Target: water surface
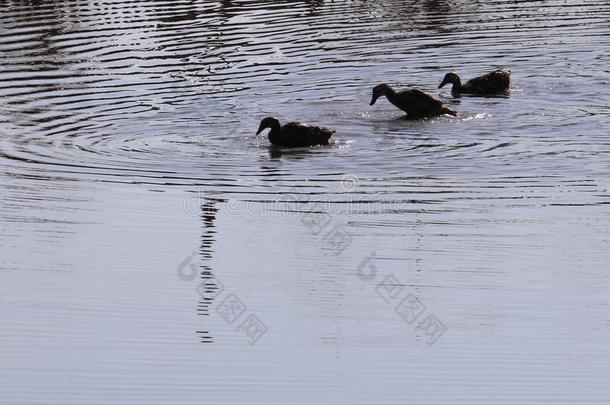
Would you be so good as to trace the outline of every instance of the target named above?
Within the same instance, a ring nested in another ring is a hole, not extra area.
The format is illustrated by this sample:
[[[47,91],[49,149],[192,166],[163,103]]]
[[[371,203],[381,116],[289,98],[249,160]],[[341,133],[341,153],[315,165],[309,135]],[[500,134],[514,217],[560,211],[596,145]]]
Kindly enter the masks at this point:
[[[0,322],[0,395],[7,404],[110,404],[138,403],[307,404],[608,404],[608,337],[610,323],[609,279],[610,71],[610,5],[602,1],[243,1],[0,1]],[[336,128],[335,142],[328,147],[277,151],[253,133],[267,114]],[[415,86],[440,97],[461,115],[413,122],[383,99],[370,108],[371,87],[384,81],[399,88]],[[501,67],[512,69],[511,97],[450,99],[447,89],[436,90],[445,73],[454,70],[466,78]],[[418,300],[421,315],[405,321],[395,309],[404,298]],[[235,320],[222,311],[228,302],[243,304]],[[265,333],[249,334],[244,321],[258,319]],[[443,333],[431,333],[430,319],[442,323]]]

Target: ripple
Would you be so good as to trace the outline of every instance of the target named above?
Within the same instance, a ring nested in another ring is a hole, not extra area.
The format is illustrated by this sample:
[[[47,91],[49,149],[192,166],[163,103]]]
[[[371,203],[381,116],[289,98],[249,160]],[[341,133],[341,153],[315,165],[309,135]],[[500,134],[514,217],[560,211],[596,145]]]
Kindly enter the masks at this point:
[[[607,79],[609,5],[599,1],[576,6],[557,1],[538,4],[500,0],[489,2],[447,1],[362,3],[298,1],[246,3],[121,2],[101,3],[41,2],[35,7],[9,1],[10,11],[0,16],[0,63],[0,146],[3,162],[17,172],[50,171],[117,182],[203,186],[219,194],[257,200],[277,199],[301,181],[306,181],[305,194],[322,193],[328,200],[342,202],[332,191],[343,174],[350,174],[364,179],[356,194],[368,201],[418,201],[399,189],[404,176],[437,178],[437,185],[417,185],[422,191],[450,185],[464,175],[473,181],[466,186],[485,191],[489,179],[519,178],[534,171],[539,176],[564,176],[574,181],[607,172],[608,145],[602,124],[607,124],[609,95],[600,93],[599,82]],[[458,70],[465,78],[503,65],[513,69],[514,90],[509,98],[471,98],[456,100],[440,95],[461,113],[461,119],[442,117],[422,122],[407,122],[387,101],[369,108],[370,87],[383,80],[399,87],[416,86],[437,95],[436,85],[447,71]],[[338,129],[332,146],[305,150],[275,150],[253,133],[261,116],[277,115],[280,119],[310,121]],[[508,195],[517,196],[516,184],[504,183]],[[549,193],[540,196],[550,205],[558,195]]]

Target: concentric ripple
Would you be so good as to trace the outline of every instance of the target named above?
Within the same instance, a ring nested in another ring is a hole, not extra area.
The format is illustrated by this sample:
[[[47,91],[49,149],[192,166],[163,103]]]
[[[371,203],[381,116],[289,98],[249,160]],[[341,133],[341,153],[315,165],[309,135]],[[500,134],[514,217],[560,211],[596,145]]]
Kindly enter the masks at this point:
[[[609,82],[610,6],[601,0],[569,5],[562,1],[534,2],[409,1],[337,2],[310,1],[252,2],[116,1],[102,3],[83,1],[5,1],[0,22],[0,164],[9,171],[69,174],[111,182],[203,186],[219,194],[254,200],[276,199],[297,184],[305,195],[323,194],[333,201],[344,201],[336,187],[346,173],[361,179],[356,193],[366,200],[412,200],[407,179],[428,179],[414,185],[416,191],[441,189],[438,199],[461,198],[491,186],[503,188],[507,198],[521,196],[524,189],[532,188],[532,205],[561,203],[565,190],[583,196],[575,199],[594,204],[604,201],[610,146],[607,135],[610,98],[606,90]],[[451,100],[441,96],[462,114],[459,119],[443,117],[425,122],[407,122],[385,100],[369,108],[370,88],[381,81],[401,87],[415,85],[437,95],[436,86],[446,71],[456,70],[465,77],[505,65],[513,70],[513,92],[509,98]],[[253,136],[259,120],[269,114],[284,120],[304,120],[334,127],[338,133],[331,147],[289,151],[270,150],[266,139]],[[455,193],[464,177],[470,179],[468,189]],[[593,181],[594,187],[579,188],[573,185]]]
[[[262,0],[187,1],[183,0],[0,0],[0,361],[1,404],[295,404],[608,405],[608,369],[610,198],[610,3],[606,0]],[[409,122],[384,99],[369,107],[372,86],[384,82],[399,88],[417,86],[449,103],[461,116]],[[275,150],[255,132],[261,119],[268,115],[336,128],[335,142],[326,147]],[[509,97],[452,99],[438,84],[449,70],[467,78],[501,67],[512,69],[513,87]],[[258,319],[266,327],[253,343],[249,321]]]

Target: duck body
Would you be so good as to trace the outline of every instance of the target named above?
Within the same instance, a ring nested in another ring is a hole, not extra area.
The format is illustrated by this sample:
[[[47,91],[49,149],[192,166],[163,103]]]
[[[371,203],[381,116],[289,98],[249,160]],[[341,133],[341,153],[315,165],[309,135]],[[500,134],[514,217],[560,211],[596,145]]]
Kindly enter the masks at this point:
[[[282,126],[276,118],[272,117],[268,117],[262,120],[258,130],[257,135],[267,128],[271,128],[268,135],[269,142],[273,145],[287,147],[301,147],[321,145],[328,145],[331,137],[335,131],[324,127],[315,126],[307,124],[295,122],[290,122]]]
[[[445,76],[439,87],[440,88],[449,83],[453,84],[451,92],[453,97],[459,97],[463,94],[486,96],[502,94],[507,94],[510,90],[510,79],[511,71],[500,69],[471,79],[462,84],[461,80],[457,74],[452,72],[445,75]]]
[[[418,89],[409,89],[398,92],[394,91],[388,84],[380,84],[373,89],[373,96],[370,105],[373,105],[379,97],[384,96],[395,106],[405,112],[408,119],[422,119],[446,114],[454,116],[458,116],[457,112],[443,105],[441,101],[429,95]]]

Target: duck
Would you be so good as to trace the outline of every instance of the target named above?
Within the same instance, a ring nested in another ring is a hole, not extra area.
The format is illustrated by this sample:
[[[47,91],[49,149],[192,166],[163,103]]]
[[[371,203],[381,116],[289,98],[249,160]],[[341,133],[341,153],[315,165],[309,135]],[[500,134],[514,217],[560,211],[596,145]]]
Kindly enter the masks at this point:
[[[447,84],[452,83],[452,88],[451,92],[453,97],[460,97],[461,94],[469,94],[481,96],[504,94],[509,92],[510,82],[510,77],[511,71],[500,69],[474,78],[462,84],[460,78],[455,72],[447,73],[438,88],[440,89]]]
[[[431,96],[416,88],[396,92],[392,87],[387,84],[380,84],[374,87],[372,99],[369,105],[373,106],[379,97],[384,96],[395,106],[407,113],[407,119],[420,119],[447,114],[454,116],[458,116],[457,112],[443,105],[441,101]]]
[[[282,126],[277,118],[273,117],[266,117],[261,122],[256,135],[258,135],[265,129],[270,128],[268,135],[269,142],[273,145],[287,147],[299,147],[323,145],[328,145],[331,137],[336,131],[327,128],[296,122],[290,122]]]

